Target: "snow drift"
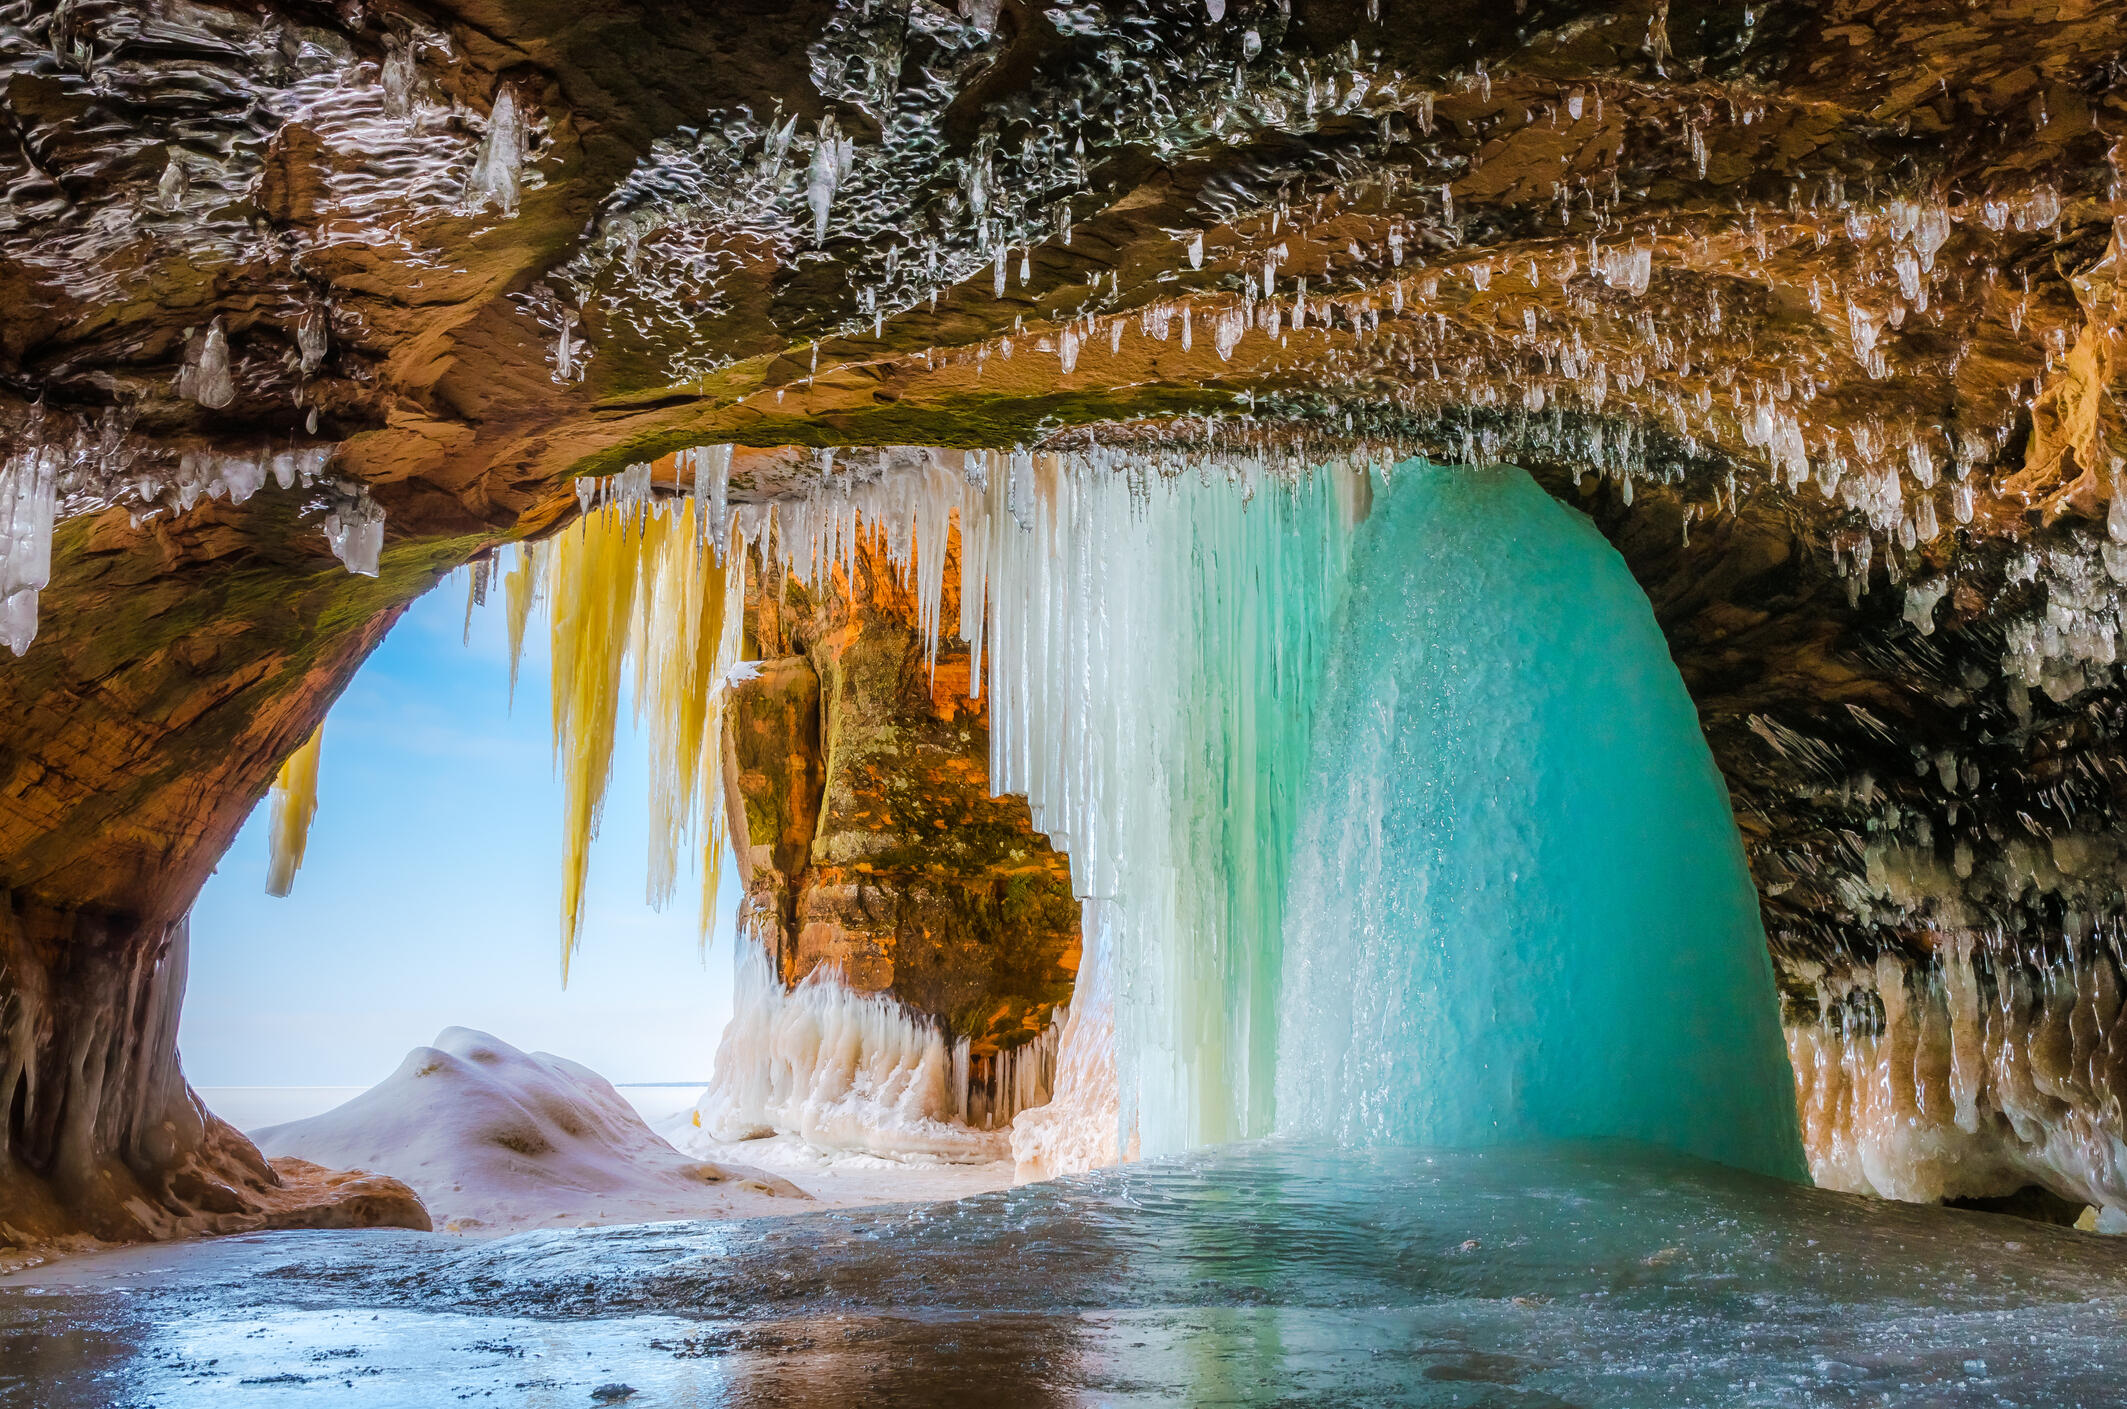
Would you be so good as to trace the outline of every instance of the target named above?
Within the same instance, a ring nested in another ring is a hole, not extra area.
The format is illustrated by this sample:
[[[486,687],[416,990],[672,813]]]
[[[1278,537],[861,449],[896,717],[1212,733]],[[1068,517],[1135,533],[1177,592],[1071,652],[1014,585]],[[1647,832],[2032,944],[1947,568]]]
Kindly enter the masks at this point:
[[[390,1078],[329,1112],[254,1132],[259,1148],[272,1157],[291,1156],[338,1168],[359,1168],[388,1174],[415,1188],[443,1232],[502,1231],[537,1226],[574,1226],[679,1219],[738,1217],[790,1211],[809,1197],[788,1182],[749,1167],[712,1164],[685,1156],[654,1133],[604,1078],[579,1064],[547,1053],[524,1053],[485,1033],[452,1026],[432,1046],[413,1049]]]

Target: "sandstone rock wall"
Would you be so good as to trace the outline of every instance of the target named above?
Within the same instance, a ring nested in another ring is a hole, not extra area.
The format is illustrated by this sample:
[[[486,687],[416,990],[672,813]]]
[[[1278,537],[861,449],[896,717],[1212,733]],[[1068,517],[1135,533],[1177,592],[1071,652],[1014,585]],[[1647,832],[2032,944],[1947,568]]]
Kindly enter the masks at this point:
[[[726,780],[733,837],[747,889],[744,921],[775,956],[786,984],[830,963],[856,991],[889,993],[969,1041],[978,1060],[1023,1045],[1045,1026],[1056,1004],[1068,1001],[1079,955],[1079,907],[1071,894],[1067,860],[1031,828],[1023,798],[989,796],[987,719],[983,700],[968,698],[969,650],[965,641],[944,640],[933,671],[912,597],[883,556],[868,549],[817,598],[795,581],[762,583],[756,558],[748,580],[748,652],[763,658],[758,675],[734,686],[726,714]],[[957,564],[948,564],[948,591],[956,592]],[[948,601],[943,616],[957,620],[957,601]]]

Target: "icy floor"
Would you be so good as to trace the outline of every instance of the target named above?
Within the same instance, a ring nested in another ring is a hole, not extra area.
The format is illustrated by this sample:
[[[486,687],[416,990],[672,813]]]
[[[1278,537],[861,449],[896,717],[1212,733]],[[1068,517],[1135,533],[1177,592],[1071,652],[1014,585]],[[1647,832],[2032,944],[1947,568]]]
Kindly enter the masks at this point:
[[[2127,1380],[2127,1265],[2117,1241],[2005,1218],[1819,1193],[1624,1149],[1334,1153],[1252,1146],[931,1205],[844,1210],[755,1222],[541,1232],[476,1243],[394,1232],[276,1234],[78,1259],[0,1283],[0,1402],[54,1406],[279,1404],[983,1405],[1322,1404],[1675,1406],[1794,1405],[2116,1405]]]

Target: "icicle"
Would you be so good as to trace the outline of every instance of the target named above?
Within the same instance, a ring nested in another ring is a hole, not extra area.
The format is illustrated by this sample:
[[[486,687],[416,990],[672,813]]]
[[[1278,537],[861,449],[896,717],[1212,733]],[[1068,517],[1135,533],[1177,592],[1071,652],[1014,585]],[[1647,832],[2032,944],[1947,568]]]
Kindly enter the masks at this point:
[[[281,766],[272,785],[269,824],[270,858],[266,890],[271,897],[286,897],[291,891],[294,877],[304,861],[308,832],[317,807],[317,785],[323,726],[322,722]]]
[[[537,596],[541,573],[541,555],[536,545],[520,543],[515,565],[505,578],[504,585],[509,667],[509,705],[513,709],[515,689],[518,679],[527,624]]]
[[[816,246],[825,246],[831,202],[849,161],[836,117],[831,112],[820,120],[815,147],[807,178],[807,196],[814,218],[814,240]]]
[[[220,317],[215,317],[209,324],[202,338],[191,349],[187,360],[178,375],[177,392],[208,409],[224,409],[234,401],[235,390],[226,335]]]
[[[322,364],[328,349],[329,337],[329,312],[322,303],[313,303],[306,306],[299,316],[296,327],[296,338],[301,370],[306,375],[314,374]]]
[[[385,516],[381,507],[375,504],[365,485],[350,492],[341,491],[334,508],[320,526],[331,550],[351,573],[372,577],[379,574]]]
[[[415,114],[415,92],[418,75],[416,47],[411,41],[394,35],[385,39],[385,57],[381,66],[382,112],[387,119],[406,120]]]
[[[628,532],[623,513],[603,508],[553,540],[551,603],[553,731],[555,754],[564,789],[564,850],[561,972],[564,985],[581,931],[582,905],[590,843],[595,833],[610,773],[622,669],[634,604],[641,537]]]
[[[521,198],[521,181],[528,136],[513,88],[505,84],[498,89],[489,120],[488,130],[481,143],[466,184],[463,203],[466,214],[475,216],[493,204],[505,218],[517,215]]]
[[[37,634],[39,592],[49,583],[56,510],[56,457],[33,445],[0,464],[0,637],[17,657],[27,650]]]
[[[743,594],[742,575],[727,568],[687,500],[676,513],[646,511],[647,465],[626,471],[614,501],[587,515],[553,541],[550,568],[554,739],[564,786],[563,977],[581,934],[583,886],[610,770],[624,669],[631,660],[636,720],[649,736],[651,817],[647,893],[652,905],[663,906],[674,889],[682,846],[699,838],[703,863],[702,934],[708,936],[723,846],[719,727],[724,680],[739,652]]]

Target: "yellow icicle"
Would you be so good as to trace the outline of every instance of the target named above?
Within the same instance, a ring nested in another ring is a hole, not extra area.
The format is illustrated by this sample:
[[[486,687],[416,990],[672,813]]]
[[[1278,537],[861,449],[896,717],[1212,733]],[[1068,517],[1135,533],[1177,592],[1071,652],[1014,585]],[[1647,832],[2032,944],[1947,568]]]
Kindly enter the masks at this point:
[[[512,707],[528,620],[536,598],[542,557],[535,544],[519,544],[517,562],[505,579],[505,588],[509,662],[509,700]]]
[[[637,582],[637,547],[618,512],[609,509],[589,516],[555,540],[552,567],[553,725],[557,762],[563,774],[565,851],[562,908],[562,977],[564,985],[580,931],[589,846],[595,831],[610,773],[622,666],[627,648]]]
[[[271,854],[266,890],[270,896],[286,897],[292,889],[293,878],[304,860],[308,830],[317,807],[317,783],[323,726],[322,722],[282,765],[271,788],[271,806],[269,830]]]
[[[705,542],[691,503],[601,509],[553,540],[544,560],[551,592],[554,738],[565,791],[565,860],[562,922],[564,983],[579,934],[588,855],[609,777],[623,678],[633,685],[635,722],[648,735],[650,820],[647,895],[660,907],[671,897],[683,847],[697,837],[703,843],[702,935],[705,943],[713,920],[725,835],[720,783],[722,678],[740,651],[744,574],[725,571],[740,549]],[[513,624],[529,607],[538,569],[522,560],[507,582]]]

